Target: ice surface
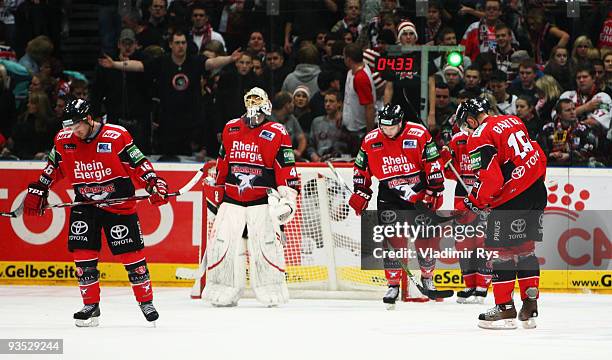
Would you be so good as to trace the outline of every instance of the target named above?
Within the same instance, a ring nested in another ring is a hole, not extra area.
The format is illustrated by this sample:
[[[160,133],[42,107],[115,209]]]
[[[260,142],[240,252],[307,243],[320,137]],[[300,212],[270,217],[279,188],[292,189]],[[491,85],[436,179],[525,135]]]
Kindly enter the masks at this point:
[[[75,328],[71,314],[82,307],[77,287],[0,286],[0,338],[64,338],[64,355],[0,355],[0,358],[35,359],[169,359],[173,360],[194,359],[214,360],[219,359],[349,359],[487,359],[610,359],[612,354],[612,295],[578,294],[542,294],[537,330],[490,331],[477,328],[476,315],[492,305],[492,297],[487,298],[485,305],[458,305],[451,299],[441,303],[400,303],[395,311],[386,311],[381,301],[354,300],[294,300],[280,308],[264,308],[252,299],[242,300],[237,308],[214,308],[203,302],[189,299],[187,288],[156,288],[154,302],[160,314],[156,329],[144,319],[128,287],[103,287],[99,328]]]

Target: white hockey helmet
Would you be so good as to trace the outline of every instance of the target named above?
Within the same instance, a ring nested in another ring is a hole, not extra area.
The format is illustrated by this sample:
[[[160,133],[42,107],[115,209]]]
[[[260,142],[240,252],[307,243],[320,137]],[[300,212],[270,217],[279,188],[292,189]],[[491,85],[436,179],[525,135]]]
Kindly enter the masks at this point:
[[[267,94],[263,89],[256,87],[250,90],[245,94],[244,98],[244,102],[246,110],[246,118],[247,122],[250,127],[255,127],[262,123],[264,118],[261,114],[267,115],[271,115],[272,106]]]

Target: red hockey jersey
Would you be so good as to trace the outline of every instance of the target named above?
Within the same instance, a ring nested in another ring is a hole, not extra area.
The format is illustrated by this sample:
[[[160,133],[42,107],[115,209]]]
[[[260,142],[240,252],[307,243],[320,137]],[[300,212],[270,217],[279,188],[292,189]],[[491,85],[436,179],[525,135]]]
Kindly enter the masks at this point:
[[[407,122],[401,133],[396,138],[391,139],[383,134],[380,129],[374,129],[365,136],[354,164],[353,182],[355,189],[362,187],[368,188],[372,185],[371,177],[376,177],[379,181],[379,188],[378,199],[389,201],[414,203],[422,198],[425,193],[420,191],[429,188],[442,192],[444,179],[443,168],[437,148],[426,128],[421,125]]]
[[[266,121],[256,128],[250,128],[241,117],[230,121],[225,125],[222,135],[222,145],[217,163],[217,170],[216,185],[225,185],[225,198],[233,202],[246,205],[265,203],[267,199],[266,189],[275,188],[282,185],[292,187],[297,190],[299,183],[295,166],[295,159],[290,137],[284,126],[279,123]]]
[[[537,180],[545,176],[546,168],[546,156],[538,144],[530,139],[526,127],[520,118],[510,115],[488,116],[469,138],[467,143],[470,156],[472,170],[476,173],[477,179],[471,193],[475,198],[477,206],[481,208],[487,206],[494,208],[508,201],[521,193],[528,188]]]
[[[50,187],[55,181],[65,178],[70,181],[74,189],[76,201],[100,200],[134,196],[135,190],[134,181],[140,186],[146,185],[146,180],[156,175],[151,164],[133,142],[132,138],[125,128],[115,125],[103,124],[91,140],[84,141],[75,136],[71,129],[64,129],[58,132],[54,140],[54,147],[49,154],[48,162],[39,179],[42,184]],[[136,212],[136,201],[128,201],[111,205],[98,205],[103,209],[110,212],[120,214],[131,214]]]
[[[475,184],[476,177],[471,168],[470,158],[467,146],[468,134],[461,131],[453,135],[452,139],[449,143],[449,147],[451,151],[452,159],[452,164],[457,171],[468,188],[468,189]],[[456,210],[461,210],[465,209],[464,198],[468,194],[464,188],[458,183],[455,188],[455,196],[454,205]],[[445,169],[445,178],[453,180],[457,180],[455,174],[449,169]]]

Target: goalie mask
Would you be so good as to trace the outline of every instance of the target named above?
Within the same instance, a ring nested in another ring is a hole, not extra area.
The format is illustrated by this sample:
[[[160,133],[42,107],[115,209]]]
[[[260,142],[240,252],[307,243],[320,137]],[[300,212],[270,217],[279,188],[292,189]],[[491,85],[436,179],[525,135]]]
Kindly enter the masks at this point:
[[[256,87],[250,90],[244,97],[244,101],[245,107],[247,111],[245,116],[248,126],[253,128],[261,124],[264,119],[264,115],[271,115],[271,110],[272,108],[271,103],[265,91],[260,88]]]

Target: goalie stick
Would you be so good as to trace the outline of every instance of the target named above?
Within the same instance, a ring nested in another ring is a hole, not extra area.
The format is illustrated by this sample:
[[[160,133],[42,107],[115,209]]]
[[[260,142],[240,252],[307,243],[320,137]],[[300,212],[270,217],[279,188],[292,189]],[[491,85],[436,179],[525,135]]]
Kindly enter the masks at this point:
[[[63,208],[84,205],[97,205],[101,204],[110,205],[122,202],[129,201],[146,199],[150,197],[150,193],[146,195],[135,195],[137,196],[110,199],[79,201],[47,205],[44,209]],[[168,193],[165,197],[173,197],[182,195],[191,189],[203,175],[203,169],[199,169],[192,179],[184,186],[176,192]],[[0,212],[0,216],[5,217],[10,217],[15,218],[21,216],[23,212],[24,203],[22,202],[17,209],[10,212]]]
[[[440,298],[446,298],[454,296],[454,290],[435,290],[431,291],[423,287],[420,283],[408,268],[406,264],[400,262],[402,268],[410,279],[416,286],[419,291],[425,296],[433,300]],[[335,180],[343,186],[350,194],[354,193],[344,181],[337,170],[329,160],[327,165],[331,171]],[[415,203],[415,205],[419,210],[427,212],[428,216],[439,219],[443,222],[451,220],[455,217],[453,216],[447,217],[441,216],[430,210],[426,205],[421,203],[422,207],[419,209]],[[391,244],[389,244],[390,247],[394,252],[395,250]]]

